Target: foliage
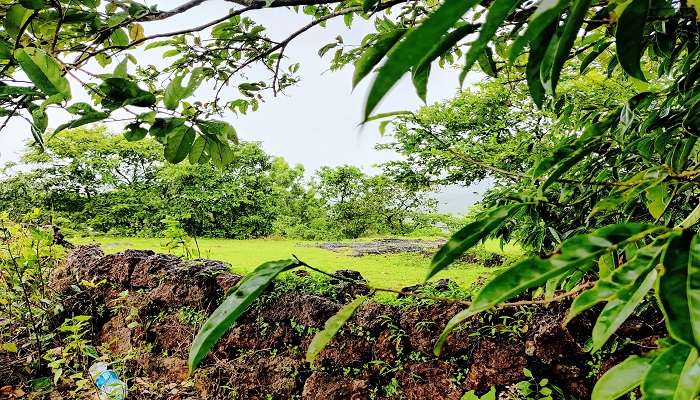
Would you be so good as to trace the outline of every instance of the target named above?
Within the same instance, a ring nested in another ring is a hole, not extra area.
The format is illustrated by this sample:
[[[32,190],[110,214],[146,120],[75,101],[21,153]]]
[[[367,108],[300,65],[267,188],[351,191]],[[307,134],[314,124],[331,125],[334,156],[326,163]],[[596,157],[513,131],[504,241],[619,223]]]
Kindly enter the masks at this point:
[[[505,239],[513,232],[535,253],[492,280],[475,298],[469,315],[543,285],[584,297],[576,303],[582,310],[598,302],[607,302],[594,330],[598,348],[645,297],[653,292],[663,313],[671,343],[650,356],[649,369],[625,378],[627,389],[639,385],[646,398],[691,399],[698,393],[698,327],[697,238],[694,226],[700,218],[697,191],[698,90],[700,42],[697,26],[698,6],[693,1],[637,0],[596,3],[586,0],[505,1],[447,0],[441,3],[392,1],[339,2],[288,0],[244,2],[219,19],[182,31],[146,36],[144,24],[187,12],[203,2],[193,0],[168,12],[133,2],[114,1],[100,9],[95,2],[28,2],[8,1],[0,8],[5,18],[0,33],[0,57],[3,61],[0,105],[3,114],[26,119],[39,146],[48,127],[47,107],[61,108],[76,117],[55,131],[113,117],[126,110],[130,122],[127,137],[135,141],[149,134],[164,146],[163,156],[174,164],[188,158],[193,165],[210,161],[222,168],[234,160],[235,129],[213,117],[226,109],[242,113],[258,107],[266,89],[275,93],[296,82],[297,64],[281,66],[285,49],[298,35],[341,15],[350,26],[354,16],[373,17],[377,31],[366,36],[360,45],[345,51],[342,37],[322,49],[321,56],[334,48],[332,68],[355,63],[354,84],[375,70],[363,116],[369,120],[380,101],[404,74],[410,73],[419,96],[425,99],[431,64],[461,64],[463,78],[475,65],[487,76],[525,79],[532,104],[558,117],[550,122],[560,128],[552,149],[542,148],[539,159],[522,158],[502,169],[477,160],[480,167],[515,179],[491,192],[487,211],[454,238],[432,267],[438,270],[487,235]],[[564,88],[567,81],[592,69],[630,83],[607,102],[595,101],[591,108],[581,108]],[[265,7],[300,7],[314,20],[278,43],[267,36],[265,28],[243,14]],[[164,67],[142,66],[129,74],[130,50],[150,40],[149,48],[166,45]],[[206,82],[218,90],[213,100],[205,103],[184,101]],[[84,73],[85,64],[93,59],[103,66],[122,57],[112,74]],[[73,93],[68,76],[91,94],[91,103],[70,103]],[[511,219],[530,221],[521,232],[508,227],[501,210],[518,209]],[[242,72],[258,61],[270,78],[249,81]],[[239,97],[222,98],[222,89],[237,78]],[[519,128],[506,135],[512,151]],[[195,33],[211,27],[211,39]],[[467,45],[463,39],[474,32],[476,39]],[[651,257],[634,257],[638,250]],[[489,156],[486,161],[505,162]],[[525,99],[522,90],[515,100]]]
[[[195,254],[190,248],[192,244],[192,238],[188,236],[186,231],[182,227],[179,221],[171,217],[167,217],[160,221],[165,225],[164,236],[168,240],[165,244],[165,247],[171,252],[177,250],[181,250],[181,256],[192,259]],[[199,258],[199,254],[197,254],[197,258]]]
[[[307,362],[313,365],[315,360],[318,355],[328,344],[348,320],[353,316],[356,311],[367,299],[365,296],[358,296],[351,302],[345,305],[332,317],[327,320],[324,326],[324,329],[317,333],[312,340],[307,350],[306,357]]]
[[[423,192],[411,190],[403,185],[395,183],[385,175],[368,176],[355,166],[341,166],[334,168],[324,167],[319,170],[316,191],[328,206],[329,219],[332,225],[331,229],[339,232],[341,238],[355,238],[372,234],[408,234],[420,226],[419,216],[435,208],[436,202]]]
[[[0,349],[14,353],[21,363],[8,365],[17,376],[31,376],[38,378],[31,383],[37,388],[65,385],[71,388],[71,395],[83,394],[92,389],[92,384],[85,370],[99,354],[89,341],[91,316],[81,315],[67,316],[48,285],[49,273],[60,265],[64,249],[55,245],[51,226],[41,225],[42,216],[40,211],[36,211],[21,218],[22,224],[11,221],[6,213],[0,214],[0,325]]]
[[[463,319],[531,289],[548,284],[550,288],[563,288],[592,301],[576,303],[583,310],[602,300],[607,303],[594,328],[594,348],[599,348],[653,288],[670,336],[676,342],[657,355],[640,385],[644,394],[656,398],[692,399],[700,389],[693,378],[697,361],[696,305],[694,226],[700,213],[693,210],[697,173],[697,98],[698,40],[695,5],[662,1],[633,1],[603,4],[588,1],[520,2],[486,2],[447,0],[409,27],[387,23],[384,31],[397,33],[375,36],[374,46],[359,49],[345,61],[336,56],[338,65],[357,59],[355,83],[378,65],[366,104],[365,119],[369,119],[381,99],[405,73],[411,72],[419,95],[424,97],[430,61],[452,54],[463,36],[476,31],[477,37],[466,54],[464,74],[477,64],[485,74],[524,77],[533,104],[550,112],[551,123],[559,127],[553,150],[543,147],[537,158],[522,158],[506,169],[486,164],[479,159],[472,163],[492,172],[516,178],[497,192],[500,198],[479,220],[463,228],[436,257],[431,271],[440,270],[486,236],[507,236],[500,228],[519,212],[541,225],[551,239],[545,239],[541,230],[523,241],[539,255],[521,261],[488,283],[475,297],[470,309],[454,318],[442,338]],[[605,66],[609,75],[631,80],[631,87],[608,103],[597,102],[589,109],[578,108],[560,84],[572,75]],[[541,215],[560,207],[551,224]],[[581,294],[584,276],[595,284]],[[634,258],[638,249],[658,256]],[[636,82],[649,79],[654,72],[658,76],[650,83]],[[575,115],[573,119],[560,120],[562,115]],[[598,261],[611,255],[614,262]],[[504,130],[517,140],[517,132]],[[569,225],[560,224],[566,215]]]
[[[551,384],[547,378],[539,379],[535,378],[532,372],[528,369],[524,369],[524,374],[527,379],[513,385],[507,389],[507,393],[503,395],[503,399],[508,400],[512,399],[539,400],[566,399],[566,397],[559,388]]]
[[[291,166],[282,158],[269,156],[255,143],[241,143],[234,146],[236,152],[230,164],[222,170],[208,164],[192,164],[185,162],[177,165],[167,164],[149,139],[133,142],[108,132],[104,126],[89,129],[81,128],[67,131],[70,135],[57,136],[45,144],[44,150],[28,147],[22,157],[22,165],[6,165],[6,177],[0,187],[0,208],[14,214],[25,214],[37,206],[49,211],[67,227],[79,233],[106,233],[114,235],[168,235],[174,223],[179,222],[187,235],[236,238],[249,238],[273,235],[306,239],[340,239],[376,234],[408,234],[416,229],[437,227],[446,216],[431,213],[435,205],[426,192],[410,190],[382,175],[370,176],[353,167],[323,168],[315,179],[306,180],[302,166]]]
[[[188,363],[191,372],[195,369],[210,350],[243,313],[247,308],[257,298],[279,273],[301,265],[297,261],[291,260],[269,261],[261,265],[252,273],[246,277],[226,299],[221,303],[204,324],[194,339],[190,352]]]
[[[609,76],[618,64],[627,78],[646,81],[654,69],[658,77],[650,84],[638,84],[628,99],[604,106],[598,104],[572,126],[563,125],[565,135],[550,153],[524,172],[516,171],[519,183],[503,189],[502,203],[459,232],[433,260],[433,270],[444,267],[444,253],[461,253],[486,236],[496,235],[505,212],[515,206],[536,217],[539,206],[567,208],[575,204],[589,213],[574,215],[576,227],[562,235],[550,226],[557,241],[541,242],[540,257],[527,258],[494,278],[476,295],[469,309],[455,316],[443,333],[442,340],[465,318],[494,306],[525,291],[544,285],[573,289],[600,258],[612,253],[613,264],[590,274],[595,286],[580,294],[571,313],[590,308],[599,301],[607,302],[593,329],[593,348],[600,348],[654,287],[658,306],[664,313],[667,330],[674,343],[652,357],[651,366],[641,376],[623,377],[627,391],[639,384],[646,398],[693,399],[700,390],[700,382],[695,377],[698,362],[695,299],[694,264],[696,236],[692,227],[699,219],[686,200],[695,196],[697,122],[695,116],[698,100],[694,84],[697,78],[699,40],[695,5],[662,1],[632,1],[603,5],[583,0],[571,2],[514,3],[506,13],[498,1],[491,4],[469,53],[478,52],[489,60],[480,67],[485,74],[514,73],[525,76],[533,103],[561,115],[573,104],[558,88],[559,79],[575,72],[565,68],[571,58],[588,52],[580,71],[611,47],[616,55],[606,55]],[[364,116],[369,117],[380,99],[403,73],[420,70],[421,60],[431,49],[415,49],[410,32],[405,40],[391,48],[372,85]],[[450,41],[449,30],[461,29],[457,23],[464,13],[475,22],[478,14],[465,12],[475,5],[457,6],[448,0],[411,33],[423,32],[437,43]],[[485,43],[493,42],[498,52],[485,51]],[[465,71],[474,63],[468,52]],[[600,387],[611,381],[602,379],[597,394],[603,393]],[[419,95],[425,90],[423,85],[416,85]],[[505,62],[498,72],[496,65],[501,59]],[[636,258],[642,251],[652,256]]]
[[[21,352],[38,367],[51,333],[47,328],[54,312],[53,305],[45,300],[49,291],[46,281],[48,271],[56,267],[61,251],[53,245],[53,236],[49,229],[33,223],[40,216],[38,210],[25,218],[30,226],[25,230],[18,224],[11,221],[6,213],[0,214],[0,275],[3,284],[0,288],[0,324],[7,326],[0,336],[3,348],[11,349],[15,352]],[[22,324],[9,330],[10,324],[18,322]],[[15,342],[16,338],[26,340],[22,343]]]
[[[169,10],[161,10],[142,1],[39,1],[9,0],[0,5],[0,14],[4,21],[0,29],[0,115],[7,117],[0,129],[6,128],[8,120],[26,121],[38,146],[42,146],[46,136],[94,122],[126,122],[126,138],[136,141],[149,136],[161,143],[163,156],[170,162],[212,163],[221,168],[231,163],[238,138],[234,127],[220,118],[224,113],[241,114],[258,110],[268,94],[276,95],[298,82],[300,65],[284,56],[286,47],[299,36],[331,19],[341,17],[351,27],[355,17],[373,18],[379,33],[367,35],[360,48],[345,52],[342,37],[318,51],[321,56],[335,48],[333,66],[340,66],[356,59],[375,42],[382,42],[388,48],[400,38],[394,31],[412,25],[429,11],[425,4],[398,0],[386,3],[300,0],[233,2],[236,6],[214,19],[190,26],[168,32],[152,33],[152,25],[183,14],[195,13],[202,1],[188,1]],[[283,8],[310,16],[313,21],[281,39],[274,38],[248,14],[264,8]],[[141,52],[157,53],[161,56],[155,65],[144,65],[138,60]],[[373,57],[365,56],[366,75],[385,54],[379,52]],[[63,110],[69,121],[56,126],[54,108]],[[192,99],[199,92],[213,89],[214,93],[207,102]]]

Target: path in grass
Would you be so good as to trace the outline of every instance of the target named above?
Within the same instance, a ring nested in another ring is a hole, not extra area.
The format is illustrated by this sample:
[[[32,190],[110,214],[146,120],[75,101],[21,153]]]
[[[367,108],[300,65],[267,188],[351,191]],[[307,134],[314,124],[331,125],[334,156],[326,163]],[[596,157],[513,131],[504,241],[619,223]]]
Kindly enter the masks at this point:
[[[358,271],[373,285],[396,289],[422,282],[427,272],[430,259],[424,255],[413,253],[374,255],[355,257],[346,254],[314,247],[315,243],[291,240],[258,239],[254,240],[198,239],[202,257],[226,262],[230,264],[233,272],[246,274],[265,261],[290,258],[293,254],[314,267],[330,272],[341,269],[350,269]],[[93,239],[75,239],[76,243],[84,244],[92,242],[98,242],[108,254],[128,249],[148,249],[158,252],[167,253],[168,249],[162,245],[167,241],[161,238],[102,237]],[[481,276],[488,275],[492,270],[476,264],[467,264],[461,263],[453,266],[437,275],[434,279],[448,278],[465,287],[470,285]],[[502,252],[495,242],[486,242],[487,249],[494,252]],[[504,251],[511,254],[519,252],[517,247],[507,245]]]

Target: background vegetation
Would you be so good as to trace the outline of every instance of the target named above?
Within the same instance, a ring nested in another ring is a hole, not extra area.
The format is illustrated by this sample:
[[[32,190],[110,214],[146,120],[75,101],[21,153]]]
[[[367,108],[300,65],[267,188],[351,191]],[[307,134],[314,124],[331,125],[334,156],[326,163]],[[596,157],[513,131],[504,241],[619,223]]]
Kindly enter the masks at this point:
[[[436,204],[429,192],[430,188],[413,189],[384,175],[369,176],[354,166],[325,167],[308,179],[302,166],[289,166],[284,159],[268,155],[255,143],[237,143],[231,161],[222,171],[211,164],[168,164],[152,139],[133,142],[100,126],[89,129],[80,128],[55,137],[42,147],[28,146],[19,165],[10,164],[4,168],[5,176],[0,185],[0,209],[15,215],[26,215],[36,208],[46,210],[45,216],[73,235],[104,234],[126,236],[161,236],[166,227],[165,219],[175,219],[192,236],[245,239],[274,236],[302,239],[345,239],[371,235],[443,234],[459,223],[459,219],[436,213]]]

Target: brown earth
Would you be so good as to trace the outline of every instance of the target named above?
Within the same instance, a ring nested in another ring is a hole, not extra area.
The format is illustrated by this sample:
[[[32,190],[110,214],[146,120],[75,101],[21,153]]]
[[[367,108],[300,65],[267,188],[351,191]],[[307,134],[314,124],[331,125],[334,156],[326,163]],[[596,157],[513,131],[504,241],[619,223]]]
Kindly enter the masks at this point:
[[[584,313],[565,328],[561,323],[568,304],[505,310],[474,318],[449,337],[441,357],[434,356],[432,350],[436,339],[447,321],[464,307],[456,304],[438,303],[402,308],[371,302],[365,304],[311,366],[306,362],[304,355],[312,337],[353,293],[362,292],[362,288],[349,288],[339,281],[337,295],[329,298],[303,293],[274,293],[257,302],[222,339],[193,376],[189,379],[186,363],[188,350],[196,331],[195,325],[208,315],[241,277],[230,274],[224,264],[208,260],[190,261],[146,251],[129,251],[107,256],[96,246],[81,246],[68,256],[64,267],[51,274],[51,287],[61,295],[66,317],[74,315],[92,315],[94,324],[94,343],[108,349],[115,360],[124,360],[131,389],[129,399],[338,399],[458,399],[469,389],[483,394],[493,386],[503,389],[524,379],[523,368],[531,369],[537,378],[547,378],[570,395],[588,399],[597,370],[591,370],[594,363],[583,348],[592,328],[594,313]],[[659,332],[639,318],[624,325],[625,334],[647,347]],[[631,352],[649,351],[633,344],[599,362],[599,369],[608,369]],[[77,284],[84,281],[93,282],[88,288]],[[0,367],[0,383],[6,377]]]

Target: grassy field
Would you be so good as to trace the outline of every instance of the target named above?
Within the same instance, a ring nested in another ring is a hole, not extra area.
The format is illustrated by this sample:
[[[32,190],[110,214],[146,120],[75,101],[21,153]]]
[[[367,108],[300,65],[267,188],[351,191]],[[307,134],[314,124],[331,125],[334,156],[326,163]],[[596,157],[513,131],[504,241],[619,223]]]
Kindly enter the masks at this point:
[[[202,257],[226,262],[230,264],[233,272],[244,274],[251,271],[257,266],[265,261],[290,258],[293,254],[314,267],[330,272],[340,269],[350,269],[358,271],[373,285],[396,289],[422,282],[427,272],[430,259],[420,254],[408,253],[354,257],[350,255],[314,247],[314,242],[290,240],[260,239],[252,240],[198,239]],[[77,239],[73,241],[82,244],[96,242],[102,246],[105,252],[113,253],[128,249],[148,249],[158,252],[167,253],[168,249],[164,246],[166,239],[156,238],[111,237]],[[458,264],[437,275],[434,279],[449,278],[464,286],[468,286],[480,277],[489,274],[490,269],[476,264]],[[519,254],[519,249],[515,246],[506,246],[502,251],[496,242],[488,242],[484,245],[489,251],[508,254]]]

